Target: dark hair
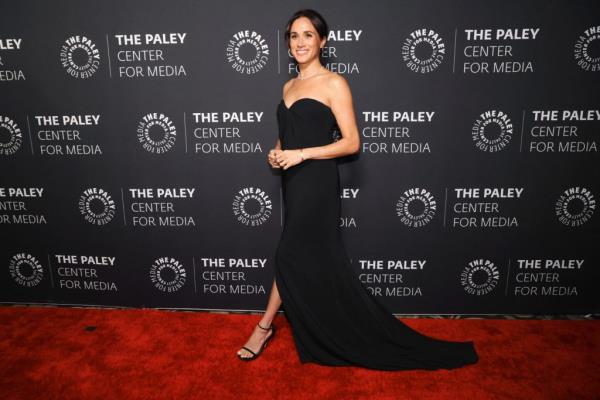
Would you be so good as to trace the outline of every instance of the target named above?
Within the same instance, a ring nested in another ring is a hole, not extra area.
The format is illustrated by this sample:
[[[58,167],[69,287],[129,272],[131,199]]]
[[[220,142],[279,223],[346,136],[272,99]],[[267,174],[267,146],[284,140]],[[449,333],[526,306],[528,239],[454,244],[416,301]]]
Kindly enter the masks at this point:
[[[316,11],[312,9],[301,9],[293,14],[286,24],[284,36],[289,48],[290,32],[291,26],[295,20],[301,17],[305,17],[309,19],[317,32],[320,38],[320,41],[323,37],[327,38],[329,31],[328,25],[324,18]],[[325,64],[321,51],[319,51],[319,59],[321,64]]]

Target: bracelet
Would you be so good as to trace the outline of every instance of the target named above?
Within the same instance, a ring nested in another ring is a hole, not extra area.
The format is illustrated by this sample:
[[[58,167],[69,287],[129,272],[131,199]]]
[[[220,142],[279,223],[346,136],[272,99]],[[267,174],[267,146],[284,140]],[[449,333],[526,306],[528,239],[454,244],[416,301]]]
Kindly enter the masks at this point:
[[[302,161],[306,160],[305,159],[303,155],[303,149],[300,149]]]

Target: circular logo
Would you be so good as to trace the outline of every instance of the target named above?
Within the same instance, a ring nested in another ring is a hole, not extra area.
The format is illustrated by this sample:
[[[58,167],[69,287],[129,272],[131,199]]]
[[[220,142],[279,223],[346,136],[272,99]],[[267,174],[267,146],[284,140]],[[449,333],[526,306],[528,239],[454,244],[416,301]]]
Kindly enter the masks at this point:
[[[234,198],[233,204],[232,205],[234,214],[239,222],[248,226],[257,226],[262,224],[267,221],[271,214],[273,206],[270,198],[263,189],[252,187],[247,187],[238,191]]]
[[[443,41],[439,34],[430,29],[423,28],[413,31],[404,41],[401,51],[403,60],[411,71],[422,73],[428,73],[439,67],[443,60],[446,49]]]
[[[60,52],[60,58],[61,64],[66,70],[68,74],[76,78],[89,78],[98,70],[100,62],[100,53],[95,44],[88,38],[84,36],[70,36],[62,46]]]
[[[98,225],[104,225],[111,221],[115,215],[116,211],[115,203],[109,194],[104,190],[100,188],[87,188],[79,198],[79,209],[85,220],[90,223]]]
[[[265,38],[257,32],[250,30],[241,30],[234,34],[226,46],[226,59],[234,70],[242,74],[250,75],[258,72],[266,66],[270,52]]]
[[[186,273],[185,269],[181,263],[172,257],[162,257],[155,260],[150,269],[150,279],[156,288],[164,292],[176,292],[184,286],[186,279]]]
[[[405,191],[396,203],[396,212],[402,222],[409,227],[420,227],[429,223],[433,218],[436,212],[437,206],[436,202],[432,194],[424,188],[412,188]]]
[[[592,43],[600,39],[600,26],[595,26],[587,29],[577,40],[574,47],[574,56],[577,63],[584,71],[600,71],[600,42]],[[595,45],[595,54],[591,54],[590,48]]]
[[[559,221],[565,225],[573,227],[582,225],[588,221],[592,216],[595,210],[596,204],[593,194],[587,189],[582,187],[573,187],[564,191],[555,204],[555,211]]]
[[[0,154],[7,155],[11,155],[17,152],[22,144],[22,133],[20,129],[14,121],[8,117],[0,115]]]
[[[9,274],[17,284],[27,287],[32,287],[38,285],[41,281],[43,277],[43,268],[34,256],[24,253],[19,253],[12,257],[9,263]]]
[[[479,115],[472,128],[471,134],[476,147],[483,151],[492,152],[496,152],[505,148],[511,140],[513,132],[513,125],[507,114],[498,110],[490,110]]]
[[[138,124],[137,133],[138,140],[144,149],[151,153],[160,154],[168,152],[174,145],[176,140],[176,129],[174,124],[168,117],[161,113],[147,113]],[[159,130],[158,134],[155,136],[151,130]]]
[[[491,261],[482,259],[470,261],[468,264],[463,270],[460,276],[460,280],[466,292],[472,295],[484,295],[492,291],[497,286],[499,279],[499,272],[495,265]]]

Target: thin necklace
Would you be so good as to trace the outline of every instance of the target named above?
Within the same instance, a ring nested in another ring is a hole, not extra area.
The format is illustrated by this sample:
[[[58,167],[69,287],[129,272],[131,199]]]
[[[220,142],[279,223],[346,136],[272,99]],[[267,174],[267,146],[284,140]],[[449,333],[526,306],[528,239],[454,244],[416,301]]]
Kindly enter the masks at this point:
[[[312,77],[324,74],[330,71],[328,71],[327,69],[327,71],[320,73],[314,74],[308,77],[301,77],[299,73],[298,75],[298,79],[301,80],[308,79]]]

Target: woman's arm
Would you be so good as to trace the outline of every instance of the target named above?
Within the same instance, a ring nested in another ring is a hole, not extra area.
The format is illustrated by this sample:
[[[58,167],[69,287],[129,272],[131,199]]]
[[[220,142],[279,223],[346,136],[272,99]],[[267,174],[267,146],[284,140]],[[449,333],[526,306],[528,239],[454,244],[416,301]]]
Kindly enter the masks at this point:
[[[329,90],[331,101],[331,109],[335,117],[342,136],[338,141],[327,145],[314,147],[303,148],[302,151],[305,159],[326,159],[339,157],[360,152],[360,139],[355,117],[353,106],[353,102],[350,88],[346,80],[343,76],[336,74],[329,82]]]

